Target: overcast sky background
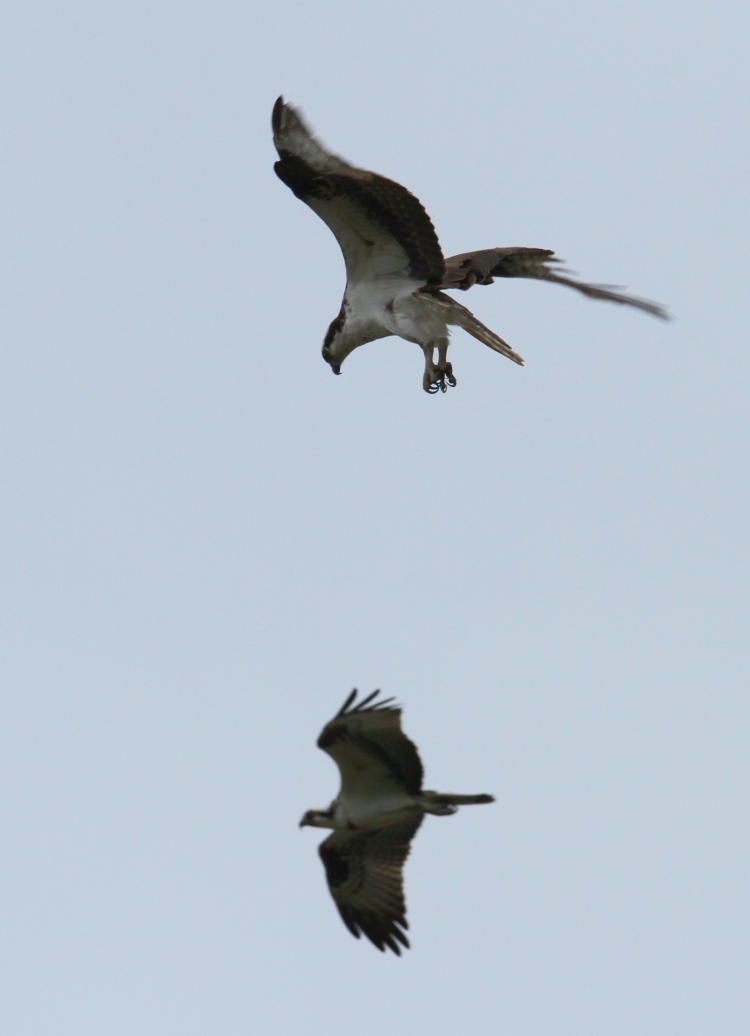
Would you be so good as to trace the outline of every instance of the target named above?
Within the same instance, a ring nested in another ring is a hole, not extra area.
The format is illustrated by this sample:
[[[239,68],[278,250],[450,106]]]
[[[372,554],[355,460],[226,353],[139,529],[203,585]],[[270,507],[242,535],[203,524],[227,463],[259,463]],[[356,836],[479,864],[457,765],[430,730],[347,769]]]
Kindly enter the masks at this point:
[[[3,915],[0,1026],[8,1036],[193,1036],[262,1033],[500,1032],[520,1036],[745,1034],[748,1030],[748,654],[747,14],[742,4],[596,3],[307,5],[31,3],[3,17],[4,137],[2,451]],[[435,398],[423,394],[421,350],[394,338],[358,350],[334,378],[318,352],[343,291],[343,261],[330,231],[273,176],[270,107],[283,90],[331,148],[412,188],[431,213],[446,254],[507,243],[552,247],[582,276],[665,302],[677,318],[668,324],[540,282],[501,282],[459,297],[527,359],[521,370],[457,330],[450,353],[459,387]],[[433,788],[496,794],[496,804],[425,822],[405,871],[412,949],[398,960],[348,936],[331,903],[316,851],[321,832],[296,828],[302,812],[334,797],[338,773],[314,740],[353,685],[397,696]]]

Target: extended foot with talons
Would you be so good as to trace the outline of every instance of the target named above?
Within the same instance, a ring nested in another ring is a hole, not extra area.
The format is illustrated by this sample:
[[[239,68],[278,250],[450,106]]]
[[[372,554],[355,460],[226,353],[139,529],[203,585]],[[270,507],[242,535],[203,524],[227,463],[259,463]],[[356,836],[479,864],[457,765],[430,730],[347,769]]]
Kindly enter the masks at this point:
[[[455,387],[457,382],[452,370],[452,366],[448,361],[442,366],[431,365],[425,372],[423,380],[423,388],[429,394],[434,394],[438,392],[446,392],[448,387]]]

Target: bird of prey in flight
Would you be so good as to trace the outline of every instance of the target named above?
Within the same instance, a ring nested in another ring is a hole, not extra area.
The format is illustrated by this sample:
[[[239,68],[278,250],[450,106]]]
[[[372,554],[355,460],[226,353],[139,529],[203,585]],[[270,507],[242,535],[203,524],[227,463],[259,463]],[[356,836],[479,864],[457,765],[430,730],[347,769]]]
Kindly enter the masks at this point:
[[[316,744],[334,759],[341,774],[340,792],[327,809],[306,811],[299,824],[332,829],[332,833],[318,846],[330,892],[347,929],[358,939],[362,932],[381,952],[387,948],[400,956],[401,946],[409,948],[402,872],[412,841],[426,813],[442,816],[455,813],[459,805],[490,803],[495,800],[491,794],[462,795],[422,790],[423,768],[417,749],[401,730],[401,710],[390,698],[377,700],[378,690],[356,703],[356,688],[321,732]]]
[[[347,280],[341,309],[326,333],[321,353],[336,375],[345,359],[356,347],[393,334],[420,345],[426,359],[422,387],[430,394],[457,384],[447,355],[450,325],[456,325],[519,365],[524,360],[500,337],[481,323],[470,311],[445,293],[444,289],[467,289],[476,284],[491,284],[494,277],[525,277],[569,285],[587,296],[633,306],[658,317],[668,318],[660,304],[612,290],[609,286],[582,283],[558,271],[554,254],[549,248],[497,247],[444,258],[431,220],[418,199],[397,182],[351,165],[324,148],[313,136],[298,111],[279,97],[272,111],[273,140],[280,156],[274,167],[279,178],[323,219],[335,236],[344,254]]]

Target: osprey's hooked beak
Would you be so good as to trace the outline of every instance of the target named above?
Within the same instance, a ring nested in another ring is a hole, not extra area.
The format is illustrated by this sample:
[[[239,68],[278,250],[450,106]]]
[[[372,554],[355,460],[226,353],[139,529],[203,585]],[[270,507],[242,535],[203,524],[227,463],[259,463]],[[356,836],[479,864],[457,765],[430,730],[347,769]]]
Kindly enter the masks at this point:
[[[334,374],[339,375],[341,372],[341,364],[332,360],[330,350],[324,345],[322,349],[322,355],[326,363],[328,363]]]
[[[310,811],[307,811],[302,817],[299,823],[299,828],[306,826],[310,826]]]

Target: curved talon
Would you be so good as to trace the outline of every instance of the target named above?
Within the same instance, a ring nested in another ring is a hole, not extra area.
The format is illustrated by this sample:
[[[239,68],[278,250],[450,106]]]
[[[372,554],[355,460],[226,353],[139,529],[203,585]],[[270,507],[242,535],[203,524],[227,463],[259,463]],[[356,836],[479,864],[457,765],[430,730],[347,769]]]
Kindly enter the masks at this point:
[[[451,363],[447,362],[437,365],[430,363],[424,374],[423,383],[423,388],[428,394],[445,393],[449,387],[455,387],[457,382],[453,372]]]
[[[423,385],[424,390],[429,394],[435,394],[438,392],[445,393],[449,387],[456,387],[457,381],[449,364],[446,369],[440,372],[438,376],[433,381],[429,382],[425,381]]]
[[[446,363],[444,367],[439,369],[439,376],[436,380],[435,383],[439,388],[442,393],[446,392],[448,387],[455,387],[457,383],[450,363]]]

